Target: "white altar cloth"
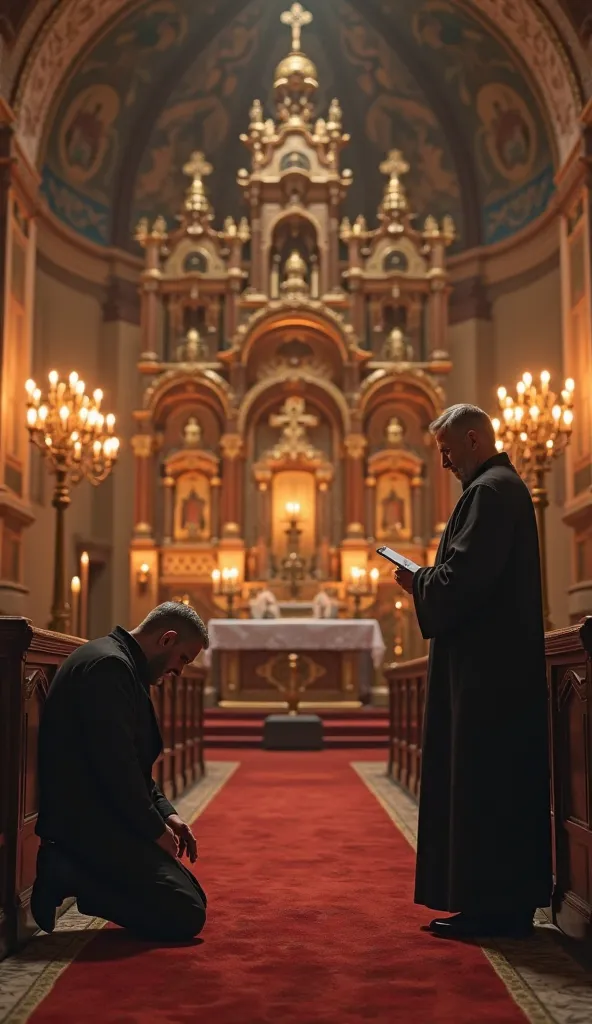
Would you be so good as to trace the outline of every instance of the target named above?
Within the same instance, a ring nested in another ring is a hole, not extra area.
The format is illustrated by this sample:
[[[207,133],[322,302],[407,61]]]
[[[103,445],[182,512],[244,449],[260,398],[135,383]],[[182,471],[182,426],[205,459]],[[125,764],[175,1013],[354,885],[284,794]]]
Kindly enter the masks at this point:
[[[210,650],[206,653],[214,651],[233,651],[256,650],[291,651],[306,650],[369,651],[375,668],[381,667],[386,649],[379,623],[375,619],[334,620],[328,619],[292,618],[294,619],[254,620],[214,619],[209,621]]]

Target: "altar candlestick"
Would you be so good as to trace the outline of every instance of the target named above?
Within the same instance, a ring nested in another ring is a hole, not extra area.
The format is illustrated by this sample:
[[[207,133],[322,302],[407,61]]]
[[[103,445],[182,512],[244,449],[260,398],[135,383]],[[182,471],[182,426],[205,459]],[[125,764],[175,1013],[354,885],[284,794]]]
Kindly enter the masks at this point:
[[[89,625],[88,619],[89,599],[89,555],[86,551],[82,553],[80,560],[80,581],[81,585],[80,594],[79,627],[79,632],[82,637],[87,638]]]
[[[73,636],[80,636],[80,603],[81,581],[78,576],[74,576],[71,581],[71,619]]]

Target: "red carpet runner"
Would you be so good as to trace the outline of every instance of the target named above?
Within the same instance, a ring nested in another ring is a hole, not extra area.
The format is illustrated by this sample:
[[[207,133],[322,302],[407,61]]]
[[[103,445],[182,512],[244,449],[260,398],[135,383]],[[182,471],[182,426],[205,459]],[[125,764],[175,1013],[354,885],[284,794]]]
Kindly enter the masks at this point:
[[[412,904],[414,853],[348,763],[352,752],[287,755],[240,751],[241,766],[196,823],[202,853],[198,873],[210,899],[209,919],[201,941],[190,946],[161,948],[141,945],[114,928],[101,931],[67,970],[29,1020],[35,1024],[201,1024],[339,1024],[413,1022],[420,1024],[523,1024],[526,1019],[478,948],[437,939],[420,930],[430,914]]]

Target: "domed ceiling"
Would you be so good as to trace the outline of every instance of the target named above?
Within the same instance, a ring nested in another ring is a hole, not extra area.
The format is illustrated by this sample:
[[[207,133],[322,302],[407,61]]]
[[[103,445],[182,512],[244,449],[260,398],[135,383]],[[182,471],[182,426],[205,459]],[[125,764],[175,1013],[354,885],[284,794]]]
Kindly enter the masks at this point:
[[[475,18],[459,0],[409,0],[404,4],[378,0],[308,0],[314,23],[303,29],[302,46],[318,68],[317,112],[324,117],[332,97],[340,98],[345,129],[353,137],[341,160],[355,175],[343,212],[352,219],[361,213],[373,224],[384,183],[377,166],[391,147],[400,148],[411,168],[404,182],[417,216],[452,214],[459,232],[457,249],[499,242],[520,230],[544,211],[553,189],[553,155],[544,118],[520,60],[487,25]],[[52,211],[72,229],[100,246],[116,245],[134,250],[133,228],[141,216],[163,215],[173,225],[187,185],[182,169],[192,150],[202,149],[215,168],[207,186],[219,225],[227,215],[243,215],[235,172],[248,164],[249,153],[238,137],[247,129],[252,99],[261,98],[269,116],[274,113],[272,87],[274,67],[290,48],[290,36],[279,15],[290,4],[265,0],[148,0],[118,22],[82,57],[60,99],[46,143],[42,188]]]

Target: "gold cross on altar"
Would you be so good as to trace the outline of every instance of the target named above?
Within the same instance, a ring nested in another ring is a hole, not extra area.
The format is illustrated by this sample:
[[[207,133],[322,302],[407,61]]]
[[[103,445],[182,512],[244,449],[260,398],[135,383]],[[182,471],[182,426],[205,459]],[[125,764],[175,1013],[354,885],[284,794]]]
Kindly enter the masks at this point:
[[[394,149],[388,152],[386,159],[380,165],[380,172],[398,178],[402,175],[408,173],[410,166],[405,160],[401,151]]]
[[[305,10],[301,3],[295,1],[292,5],[289,11],[286,11],[281,14],[281,23],[291,26],[292,32],[292,51],[300,52],[301,32],[302,27],[311,23],[313,19],[312,15],[309,11]]]
[[[284,448],[292,454],[307,450],[311,446],[306,436],[306,427],[314,427],[318,425],[318,417],[305,412],[305,400],[295,396],[286,400],[279,413],[271,416],[269,420],[270,427],[283,427],[279,448]]]
[[[196,151],[191,154],[189,161],[183,167],[183,173],[194,180],[198,180],[205,176],[210,175],[213,169],[212,165],[207,162],[203,153],[204,152]]]

